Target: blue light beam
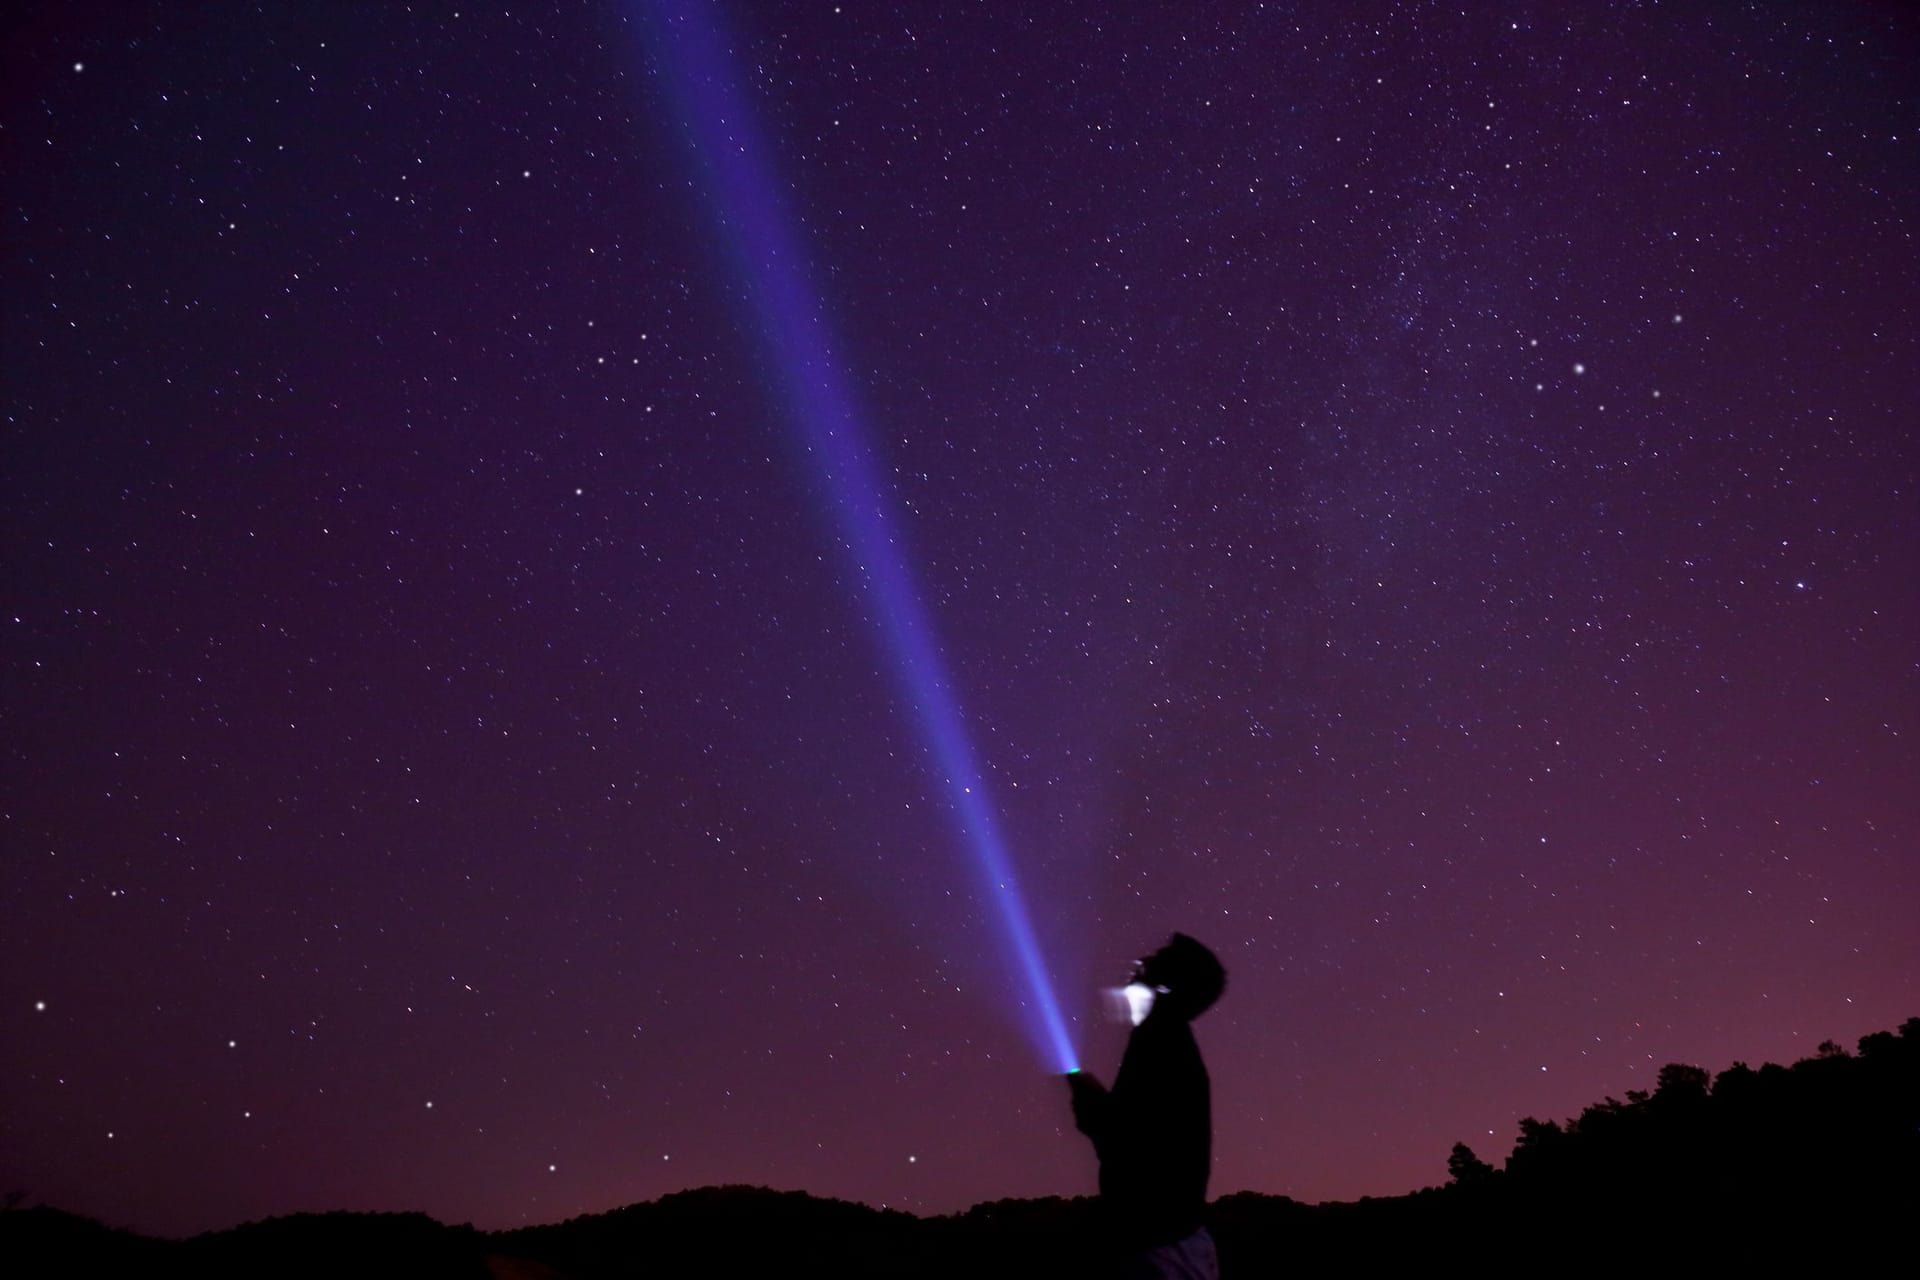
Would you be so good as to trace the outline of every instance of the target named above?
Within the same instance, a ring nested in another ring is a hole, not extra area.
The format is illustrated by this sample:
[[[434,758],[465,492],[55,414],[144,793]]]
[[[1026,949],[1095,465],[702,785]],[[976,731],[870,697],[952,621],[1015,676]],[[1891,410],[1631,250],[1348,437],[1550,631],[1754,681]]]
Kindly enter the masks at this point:
[[[865,580],[895,670],[975,857],[981,879],[1030,996],[1025,1006],[1037,1050],[1062,1073],[1077,1069],[1077,1061],[1010,857],[980,773],[960,705],[935,638],[934,628],[913,584],[849,385],[835,352],[820,298],[809,282],[801,242],[781,201],[745,96],[710,6],[694,0],[644,0],[655,47],[767,347],[766,356],[785,385],[804,442],[826,482],[846,549]]]

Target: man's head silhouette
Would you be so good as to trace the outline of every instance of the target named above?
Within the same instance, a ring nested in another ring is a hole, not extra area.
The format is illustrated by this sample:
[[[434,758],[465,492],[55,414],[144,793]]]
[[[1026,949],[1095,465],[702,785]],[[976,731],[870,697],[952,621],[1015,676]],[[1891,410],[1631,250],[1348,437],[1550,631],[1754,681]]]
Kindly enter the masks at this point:
[[[1155,1013],[1165,1010],[1187,1020],[1196,1018],[1210,1007],[1223,992],[1226,978],[1224,967],[1209,949],[1188,935],[1175,933],[1166,945],[1138,962],[1132,981],[1153,989],[1157,993],[1153,1007]]]

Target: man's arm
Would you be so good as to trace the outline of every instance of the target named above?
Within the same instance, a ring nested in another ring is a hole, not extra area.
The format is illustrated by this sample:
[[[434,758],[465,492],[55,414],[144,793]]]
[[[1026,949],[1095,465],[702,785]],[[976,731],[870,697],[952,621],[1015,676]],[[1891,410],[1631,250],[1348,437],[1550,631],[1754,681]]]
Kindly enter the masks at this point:
[[[1094,1077],[1082,1070],[1067,1075],[1067,1079],[1072,1097],[1072,1108],[1077,1128],[1093,1140],[1098,1152],[1110,1128],[1112,1100],[1109,1090]]]

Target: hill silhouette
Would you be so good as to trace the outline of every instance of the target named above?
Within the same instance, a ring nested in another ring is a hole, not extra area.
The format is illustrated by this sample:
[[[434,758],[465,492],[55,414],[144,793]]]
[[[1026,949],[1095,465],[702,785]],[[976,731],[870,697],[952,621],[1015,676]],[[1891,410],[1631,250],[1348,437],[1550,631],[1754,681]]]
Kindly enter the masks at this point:
[[[1605,1098],[1565,1121],[1522,1119],[1514,1146],[1498,1167],[1458,1142],[1445,1161],[1448,1182],[1406,1195],[1313,1205],[1247,1191],[1221,1197],[1208,1208],[1226,1276],[1446,1263],[1495,1274],[1744,1267],[1775,1270],[1787,1259],[1843,1261],[1913,1256],[1915,1207],[1920,1205],[1920,1017],[1862,1038],[1852,1054],[1831,1041],[1793,1066],[1734,1064],[1717,1075],[1684,1063],[1663,1067],[1653,1090]],[[1091,1198],[996,1201],[953,1215],[928,1218],[795,1192],[736,1186],[704,1188],[554,1224],[494,1233],[444,1225],[420,1213],[291,1215],[179,1241],[144,1237],[45,1206],[0,1211],[0,1271],[21,1277],[71,1274],[324,1277],[390,1276],[508,1280],[592,1280],[620,1276],[1074,1277],[1087,1274],[1099,1242]]]

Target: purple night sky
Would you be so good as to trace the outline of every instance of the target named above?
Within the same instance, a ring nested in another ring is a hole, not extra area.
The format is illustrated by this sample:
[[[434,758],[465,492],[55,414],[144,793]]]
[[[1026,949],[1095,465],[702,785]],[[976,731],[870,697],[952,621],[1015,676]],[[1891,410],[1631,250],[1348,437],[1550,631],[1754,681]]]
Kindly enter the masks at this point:
[[[0,714],[0,1189],[147,1231],[181,1233],[299,1209],[415,1209],[488,1227],[554,1220],[709,1183],[757,1183],[936,1213],[999,1197],[1091,1193],[1095,1176],[974,859],[962,797],[902,673],[899,625],[752,275],[778,232],[867,449],[863,465],[963,728],[1084,1062],[1109,1077],[1123,1040],[1099,993],[1176,928],[1220,952],[1230,989],[1197,1029],[1215,1082],[1215,1194],[1388,1195],[1441,1181],[1454,1140],[1502,1158],[1517,1122],[1647,1086],[1662,1063],[1790,1060],[1920,1013],[1920,15],[1899,4],[1569,6],[727,3],[720,8],[775,224],[730,210],[640,0],[508,7],[154,3],[10,10],[0,52],[4,250],[4,692]]]

